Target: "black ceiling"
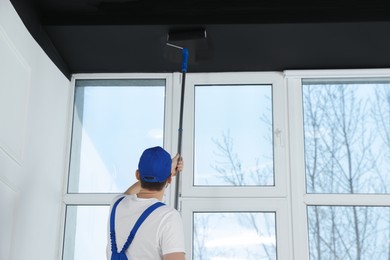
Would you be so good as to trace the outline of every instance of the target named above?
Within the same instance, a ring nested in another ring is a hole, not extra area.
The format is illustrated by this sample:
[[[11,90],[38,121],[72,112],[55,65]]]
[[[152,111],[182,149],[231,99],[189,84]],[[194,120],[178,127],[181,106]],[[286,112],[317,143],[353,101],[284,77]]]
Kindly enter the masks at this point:
[[[188,72],[248,71],[280,71],[288,69],[343,69],[366,68],[390,68],[390,1],[367,0],[363,1],[326,0],[308,2],[304,1],[256,0],[166,0],[11,0],[29,31],[49,56],[67,77],[74,73],[139,72],[171,72],[180,70],[180,51],[166,45],[167,34],[171,31],[205,28],[207,33],[206,40],[185,41],[177,44],[189,48],[190,59]]]

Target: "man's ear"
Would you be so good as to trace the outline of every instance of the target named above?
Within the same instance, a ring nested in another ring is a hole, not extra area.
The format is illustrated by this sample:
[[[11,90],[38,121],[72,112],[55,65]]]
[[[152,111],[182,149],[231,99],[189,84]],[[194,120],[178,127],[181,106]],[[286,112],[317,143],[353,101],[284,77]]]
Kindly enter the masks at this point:
[[[140,174],[138,168],[135,173],[135,176],[137,180],[140,180]]]
[[[169,185],[172,181],[172,175],[168,177],[167,182]]]

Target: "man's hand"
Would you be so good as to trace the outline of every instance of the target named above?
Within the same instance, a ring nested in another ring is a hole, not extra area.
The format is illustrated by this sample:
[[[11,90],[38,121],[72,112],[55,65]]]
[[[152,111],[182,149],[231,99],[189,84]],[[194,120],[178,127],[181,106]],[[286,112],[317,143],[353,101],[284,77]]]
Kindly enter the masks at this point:
[[[165,260],[185,260],[185,254],[181,252],[176,252],[178,253],[172,253],[164,255],[163,258]]]
[[[183,161],[182,157],[178,154],[172,159],[172,161],[171,176],[173,177],[177,175],[178,173],[182,171],[183,167]]]

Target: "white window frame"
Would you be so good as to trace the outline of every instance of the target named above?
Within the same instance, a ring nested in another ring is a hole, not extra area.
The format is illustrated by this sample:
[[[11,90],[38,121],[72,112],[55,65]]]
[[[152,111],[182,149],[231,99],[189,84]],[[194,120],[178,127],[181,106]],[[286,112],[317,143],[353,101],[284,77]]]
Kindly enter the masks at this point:
[[[188,74],[186,82],[184,115],[183,124],[183,155],[186,165],[182,174],[180,206],[184,225],[186,247],[189,259],[192,259],[193,231],[193,213],[198,211],[211,212],[263,212],[267,211],[276,213],[276,223],[277,255],[278,259],[292,259],[291,218],[289,184],[289,176],[288,171],[289,167],[288,148],[287,94],[282,73],[271,72],[267,73],[251,72],[238,72],[234,73],[212,73]],[[274,173],[275,182],[274,186],[245,186],[239,187],[193,186],[194,150],[194,129],[195,85],[272,85],[272,98]]]
[[[345,206],[390,206],[390,194],[306,194],[304,154],[303,111],[302,102],[302,79],[327,78],[390,78],[390,69],[373,69],[369,70],[305,70],[263,73],[259,72],[233,73],[202,73],[196,74],[188,73],[185,85],[184,118],[183,125],[183,156],[185,160],[185,167],[181,177],[181,187],[180,208],[184,224],[188,254],[192,256],[191,248],[192,242],[193,212],[202,211],[210,212],[227,211],[231,212],[250,211],[260,212],[265,211],[276,212],[277,220],[277,248],[278,260],[309,260],[309,253],[307,207],[316,205]],[[273,112],[275,187],[201,187],[192,185],[194,118],[194,88],[196,84],[206,85],[225,84],[273,84]],[[181,73],[143,73],[135,74],[78,74],[73,76],[71,84],[72,101],[73,99],[75,79],[119,79],[123,78],[140,79],[163,78],[167,80],[166,91],[164,127],[164,146],[172,155],[176,154],[178,121],[180,111]],[[67,194],[68,169],[66,169],[64,179],[62,230],[65,224],[65,210],[67,205],[109,205],[116,194]],[[69,110],[68,152],[70,150],[73,112],[74,103],[70,101]],[[174,206],[175,181],[166,193],[166,202]],[[60,236],[61,246],[58,259],[62,259],[63,242],[64,232]],[[70,151],[66,160],[70,160]]]
[[[234,73],[210,73],[188,74],[186,82],[185,101],[183,125],[186,127],[183,131],[183,154],[186,166],[182,175],[182,184],[181,195],[183,198],[200,197],[232,197],[232,193],[236,197],[286,197],[288,180],[288,163],[287,124],[287,98],[284,86],[283,76],[281,73],[238,72]],[[239,187],[197,186],[193,186],[192,172],[194,165],[194,149],[194,105],[195,85],[233,85],[272,85],[273,127],[274,170],[275,186],[245,186]]]
[[[71,93],[68,114],[68,131],[67,138],[68,142],[67,152],[68,150],[66,161],[68,162],[64,178],[62,209],[61,220],[60,245],[59,259],[63,259],[64,242],[66,218],[66,210],[67,206],[109,206],[112,201],[119,193],[68,193],[68,181],[70,162],[72,139],[73,114],[74,108],[75,82],[79,79],[136,79],[162,79],[166,80],[165,93],[164,135],[164,148],[173,155],[174,153],[175,141],[176,132],[172,129],[177,129],[178,121],[178,115],[176,116],[179,106],[175,104],[172,100],[180,98],[180,91],[174,89],[174,85],[179,85],[181,73],[138,73],[124,74],[110,73],[108,74],[74,74],[71,79],[70,90]],[[174,201],[174,192],[175,186],[173,183],[172,187],[168,188],[164,198],[166,204],[173,205]]]
[[[270,212],[275,213],[276,247],[277,259],[284,260],[292,259],[291,240],[291,225],[289,210],[288,200],[281,198],[211,198],[202,198],[198,199],[188,198],[182,199],[182,214],[183,224],[185,228],[185,241],[188,260],[193,258],[193,236],[192,232],[194,225],[193,216],[194,212],[205,212],[209,213],[220,212],[230,212],[234,213],[247,212],[259,213],[264,212]]]
[[[309,206],[390,206],[390,194],[314,194],[306,193],[306,183],[304,153],[304,130],[302,96],[302,79],[323,79],[330,78],[334,79],[353,78],[370,78],[374,79],[379,78],[386,78],[390,80],[390,69],[365,69],[363,70],[315,70],[285,71],[285,75],[288,94],[288,108],[289,114],[295,116],[289,116],[290,136],[290,161],[292,213],[292,226],[294,259],[305,260],[309,260],[309,252],[307,208]]]

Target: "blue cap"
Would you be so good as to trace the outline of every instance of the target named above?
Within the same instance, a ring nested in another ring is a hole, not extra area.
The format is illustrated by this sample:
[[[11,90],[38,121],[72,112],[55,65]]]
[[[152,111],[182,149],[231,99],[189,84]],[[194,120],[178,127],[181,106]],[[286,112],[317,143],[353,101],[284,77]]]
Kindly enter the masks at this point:
[[[141,179],[146,182],[158,182],[160,183],[165,181],[171,174],[172,160],[170,154],[160,147],[158,145],[157,147],[149,148],[144,151],[141,156],[139,161],[138,168],[140,175]]]

